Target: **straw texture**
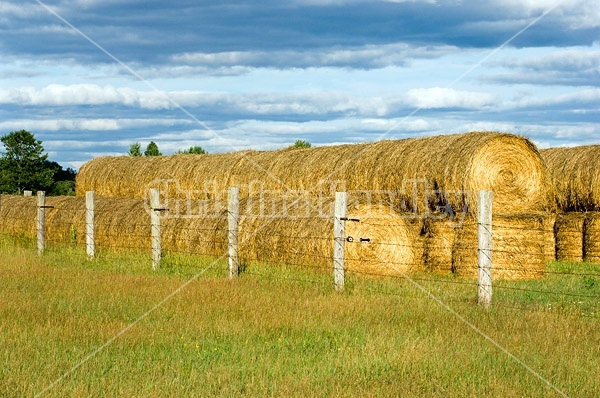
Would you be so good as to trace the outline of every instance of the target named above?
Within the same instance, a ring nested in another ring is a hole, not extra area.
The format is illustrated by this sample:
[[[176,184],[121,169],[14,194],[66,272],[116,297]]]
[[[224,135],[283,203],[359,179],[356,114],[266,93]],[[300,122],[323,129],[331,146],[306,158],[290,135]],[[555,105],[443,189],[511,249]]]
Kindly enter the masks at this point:
[[[503,133],[479,132],[352,145],[329,146],[306,149],[289,149],[265,152],[241,152],[212,155],[178,155],[158,157],[108,157],[92,159],[80,169],[77,179],[77,194],[82,195],[89,189],[102,196],[144,198],[149,187],[163,184],[158,180],[169,181],[167,191],[202,191],[209,187],[213,191],[224,191],[230,186],[241,186],[241,196],[253,196],[257,190],[287,191],[294,190],[307,191],[312,197],[337,190],[364,191],[378,191],[401,213],[406,212],[432,210],[447,205],[459,212],[476,209],[476,192],[481,189],[493,190],[495,194],[494,209],[499,212],[512,213],[545,210],[551,205],[550,183],[542,160],[535,146],[525,138]],[[204,197],[207,193],[197,192],[191,196]]]
[[[567,261],[579,263],[583,261],[583,253],[584,225],[586,214],[578,212],[570,212],[557,214],[555,226],[556,252],[556,259],[559,261]]]
[[[541,277],[548,261],[552,260],[553,240],[552,222],[554,218],[548,213],[535,213],[533,214],[510,214],[506,215],[494,214],[492,223],[493,245],[493,279],[527,279]],[[477,235],[477,223],[473,220],[466,220],[463,225],[456,230],[456,236],[453,247],[453,270],[460,276],[477,277],[478,258]]]
[[[551,177],[552,185],[557,206],[563,212],[582,211],[600,211],[600,145],[591,145],[568,148],[554,148],[542,150],[541,154],[548,168]]]

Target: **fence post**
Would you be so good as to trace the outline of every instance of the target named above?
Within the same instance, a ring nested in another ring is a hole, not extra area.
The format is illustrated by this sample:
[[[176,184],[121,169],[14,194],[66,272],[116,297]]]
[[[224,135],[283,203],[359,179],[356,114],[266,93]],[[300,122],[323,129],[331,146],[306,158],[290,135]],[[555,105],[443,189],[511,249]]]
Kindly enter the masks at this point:
[[[37,251],[39,256],[43,255],[45,247],[45,218],[46,200],[44,191],[38,191],[37,194]]]
[[[230,187],[228,190],[228,262],[229,278],[232,279],[237,277],[239,272],[238,239],[239,225],[239,187]]]
[[[30,190],[27,190],[23,191],[23,196],[26,197],[31,197],[32,195],[32,191]]]
[[[160,211],[162,210],[160,207],[160,191],[153,187],[150,191],[151,224],[152,257],[152,268],[157,269],[160,264],[162,255],[161,250],[161,224]]]
[[[86,194],[86,248],[88,259],[93,259],[95,256],[95,228],[94,224],[95,214],[95,198],[94,191],[87,191]]]
[[[345,275],[344,265],[345,253],[345,243],[346,237],[345,224],[347,209],[347,192],[336,192],[335,197],[334,228],[334,286],[336,291],[341,291],[344,289]]]
[[[493,247],[492,224],[492,209],[493,191],[482,190],[478,192],[478,303],[487,308],[491,305],[492,295],[492,251]]]

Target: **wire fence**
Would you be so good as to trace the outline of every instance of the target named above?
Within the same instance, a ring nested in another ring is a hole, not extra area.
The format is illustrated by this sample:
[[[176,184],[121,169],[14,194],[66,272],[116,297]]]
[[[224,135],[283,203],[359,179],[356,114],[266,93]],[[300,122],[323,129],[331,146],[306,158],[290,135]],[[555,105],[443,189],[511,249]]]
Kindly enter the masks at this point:
[[[402,280],[416,283],[445,300],[471,302],[481,284],[479,279],[481,250],[478,240],[480,221],[467,217],[460,224],[448,219],[404,217],[400,215],[370,211],[350,213],[344,220],[345,224],[343,239],[345,288],[419,297]],[[492,263],[494,306],[518,309],[531,309],[598,317],[600,293],[600,265],[590,263],[556,262],[556,230],[550,214],[529,215],[494,215],[491,227],[493,239]],[[256,215],[247,212],[252,206],[241,206],[236,246],[240,273],[268,279],[294,281],[318,286],[333,285],[334,253],[334,226],[337,221],[334,214],[307,215],[304,208],[295,207],[301,214]],[[49,197],[42,207],[35,197],[4,196],[0,196],[0,235],[20,238],[34,242],[40,238],[39,210],[43,209],[43,237],[46,247],[85,249],[89,244],[86,199],[82,197]],[[103,198],[95,198],[93,245],[99,251],[123,251],[148,256],[154,248],[151,217],[152,209],[145,200]],[[167,208],[162,216],[160,226],[160,249],[163,256],[194,256],[226,259],[231,245],[227,210],[195,217],[170,217]],[[398,289],[387,286],[388,281],[392,281]],[[224,269],[228,266],[223,262],[218,266]],[[222,208],[220,203],[213,208]]]

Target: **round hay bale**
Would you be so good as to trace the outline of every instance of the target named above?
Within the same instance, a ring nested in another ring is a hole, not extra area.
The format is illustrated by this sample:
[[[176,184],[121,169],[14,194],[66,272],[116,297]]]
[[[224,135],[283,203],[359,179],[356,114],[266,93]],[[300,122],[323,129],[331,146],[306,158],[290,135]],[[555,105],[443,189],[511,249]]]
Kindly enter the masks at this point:
[[[280,213],[265,214],[264,207],[258,212],[247,211],[241,216],[240,227],[240,256],[247,261],[263,261],[328,269],[333,268],[333,203],[332,199],[316,200],[301,198],[292,206],[288,203],[288,210],[284,218],[276,215]],[[422,258],[422,246],[411,222],[396,214],[387,206],[354,205],[348,208],[348,218],[361,221],[346,221],[345,267],[348,272],[378,275],[391,275],[423,269]],[[240,203],[240,209],[253,208],[245,200]],[[282,210],[285,205],[279,201],[273,208]]]
[[[545,213],[534,213],[530,214],[494,214],[492,224],[493,243],[492,264],[492,274],[494,279],[528,279],[542,277],[547,262],[551,260],[552,240],[552,215]],[[459,276],[472,277],[477,277],[478,261],[478,226],[475,220],[470,219],[457,229],[453,252],[453,269]]]
[[[584,259],[586,262],[600,264],[600,212],[591,212],[587,213],[584,225]]]
[[[37,199],[34,197],[27,197],[12,195],[1,195],[0,202],[0,232],[12,235],[18,235],[30,238],[33,238],[36,234],[37,206]]]
[[[148,188],[160,180],[173,182],[179,191],[200,191],[209,185],[211,189],[223,191],[234,185],[241,187],[241,197],[252,196],[257,189],[272,191],[304,190],[313,197],[336,190],[363,191],[377,192],[395,206],[397,212],[435,210],[436,206],[450,205],[458,212],[476,209],[476,192],[484,188],[495,191],[494,209],[501,212],[522,212],[547,209],[550,204],[550,185],[544,165],[535,146],[525,138],[509,134],[485,132],[471,133],[360,144],[260,152],[241,152],[211,155],[179,155],[156,157],[110,157],[92,159],[80,169],[77,179],[77,194],[81,195],[88,190],[95,190],[98,195],[143,198]]]
[[[349,218],[355,218],[361,220],[357,222],[350,221],[346,223],[346,232],[348,236],[346,246],[346,268],[351,272],[380,275],[399,275],[414,271],[421,271],[425,269],[423,261],[423,243],[419,235],[419,222],[392,212],[389,206],[359,205],[349,209]],[[351,242],[347,242],[351,238]]]
[[[427,217],[424,221],[423,233],[424,237],[424,261],[426,269],[433,272],[448,273],[452,271],[452,254],[457,225],[456,222],[451,221],[444,217],[434,217]]]
[[[557,215],[555,224],[556,254],[557,261],[566,261],[579,263],[583,261],[583,234],[585,218],[585,213],[573,212],[561,213]]]
[[[540,151],[542,156],[548,168],[558,209],[564,212],[600,211],[600,166],[597,161],[600,157],[600,145],[591,145],[568,148],[552,148]]]

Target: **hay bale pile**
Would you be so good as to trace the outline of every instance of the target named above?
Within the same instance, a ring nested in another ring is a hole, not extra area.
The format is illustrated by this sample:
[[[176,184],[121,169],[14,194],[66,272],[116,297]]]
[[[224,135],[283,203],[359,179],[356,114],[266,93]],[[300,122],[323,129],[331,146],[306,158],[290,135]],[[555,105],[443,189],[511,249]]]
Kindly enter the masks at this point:
[[[255,260],[331,269],[333,244],[332,239],[333,224],[332,217],[333,202],[329,200],[321,201],[309,200],[299,201],[287,207],[285,218],[280,215],[284,205],[280,200],[269,202],[268,209],[264,208],[265,202],[246,199],[240,202],[240,258],[247,261]],[[361,205],[348,208],[350,218],[361,219],[359,223],[348,222],[348,235],[357,237],[354,243],[348,243],[346,261],[348,271],[371,274],[386,274],[423,269],[421,246],[413,229],[401,216],[379,207]],[[150,216],[143,199],[115,198],[96,198],[95,230],[96,245],[100,248],[135,250],[149,250],[151,246]],[[171,218],[167,211],[162,221],[162,247],[167,251],[200,254],[221,257],[227,252],[227,211],[223,209],[208,215]],[[46,226],[47,242],[85,245],[85,199],[80,197],[47,197],[47,203]],[[37,210],[35,198],[3,196],[0,208],[0,232],[35,237]],[[361,243],[361,238],[370,240]]]
[[[469,213],[471,221],[477,206],[477,191],[485,189],[494,191],[494,212],[508,215],[494,222],[504,223],[507,233],[497,232],[495,266],[505,269],[495,274],[501,277],[530,276],[536,273],[547,256],[547,241],[533,243],[543,235],[519,228],[524,225],[538,230],[543,221],[532,216],[515,216],[550,210],[554,202],[544,162],[534,145],[523,137],[500,133],[479,132],[474,133],[361,144],[261,152],[251,151],[212,155],[179,155],[156,157],[107,157],[93,159],[81,168],[77,177],[77,194],[81,196],[88,190],[94,190],[98,197],[114,197],[112,204],[101,198],[97,202],[98,242],[125,242],[130,235],[135,240],[125,244],[145,248],[150,246],[149,217],[142,206],[150,187],[161,189],[165,203],[174,217],[163,220],[163,248],[170,250],[208,254],[220,256],[226,252],[227,222],[225,208],[206,214],[184,206],[188,202],[199,209],[210,201],[224,202],[224,193],[230,185],[241,187],[240,255],[248,261],[256,260],[330,268],[332,252],[332,192],[346,190],[353,195],[348,209],[350,218],[361,219],[359,223],[347,222],[347,230],[353,241],[346,243],[347,267],[350,272],[384,274],[426,269],[441,272],[468,270],[477,256],[477,229],[469,227],[469,220],[461,229],[425,218],[424,223],[406,218],[407,211],[422,216],[444,209],[450,213]],[[49,212],[49,229],[56,225],[74,225],[63,237],[73,239],[72,229],[77,230],[77,239],[83,236],[83,216],[77,222],[69,216]],[[82,198],[57,199],[57,207],[70,209],[73,214],[84,214]],[[289,210],[276,199],[289,192],[307,199]],[[274,197],[266,218],[263,210],[255,208],[266,192]],[[285,209],[286,218],[272,217]],[[114,212],[113,207],[122,207],[123,211]]]
[[[541,277],[547,262],[552,258],[553,240],[553,216],[547,213],[533,213],[529,214],[494,214],[492,222],[493,246],[493,279],[521,279]],[[478,246],[477,241],[478,226],[476,221],[472,220],[467,220],[458,228],[453,247],[453,269],[459,276],[476,277],[478,264]]]
[[[102,196],[144,198],[148,187],[158,180],[171,180],[183,191],[203,190],[207,184],[222,192],[232,185],[242,186],[242,196],[252,196],[251,187],[276,191],[305,190],[314,196],[325,190],[330,193],[330,181],[342,181],[335,189],[381,191],[395,194],[391,200],[399,211],[412,211],[414,180],[427,181],[429,190],[444,190],[451,193],[447,198],[430,193],[428,202],[421,205],[434,209],[436,205],[448,203],[461,212],[467,205],[476,210],[476,191],[489,188],[495,192],[495,208],[502,212],[520,212],[544,210],[549,207],[550,187],[543,163],[534,145],[525,138],[508,134],[482,132],[392,141],[382,141],[373,143],[261,152],[243,152],[213,155],[179,155],[159,157],[104,157],[91,160],[80,169],[77,179],[77,194],[82,195],[89,189]],[[426,195],[423,188],[418,201]]]
[[[585,261],[590,262],[600,262],[600,233],[597,213],[600,209],[600,165],[598,161],[600,157],[600,145],[591,145],[568,148],[552,148],[541,151],[542,156],[547,165],[551,179],[557,208],[563,213],[558,215],[555,231],[556,235],[556,251],[558,260],[577,262]]]

